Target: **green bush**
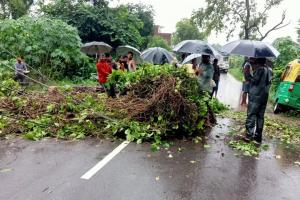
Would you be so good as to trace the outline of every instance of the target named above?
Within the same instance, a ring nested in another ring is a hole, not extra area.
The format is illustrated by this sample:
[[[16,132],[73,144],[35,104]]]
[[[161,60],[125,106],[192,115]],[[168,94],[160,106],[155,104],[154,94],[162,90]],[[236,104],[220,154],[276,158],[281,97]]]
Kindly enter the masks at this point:
[[[89,58],[82,53],[81,54],[80,48],[82,44],[76,29],[59,20],[51,19],[42,17],[36,18],[25,17],[15,20],[4,20],[0,21],[0,36],[1,40],[0,49],[0,59],[7,60],[19,56],[24,56],[27,64],[33,67],[49,77],[53,78],[76,77],[89,77],[91,72],[94,67],[89,64]]]
[[[171,51],[171,47],[170,46],[162,37],[158,36],[152,36],[154,37],[150,37],[148,45],[148,48],[155,47],[160,47],[168,50]]]
[[[13,63],[9,61],[0,61],[0,97],[3,96],[9,96],[13,95],[17,93],[20,87],[18,83],[17,82],[13,80],[14,74],[13,70],[7,67],[9,66],[13,66]]]

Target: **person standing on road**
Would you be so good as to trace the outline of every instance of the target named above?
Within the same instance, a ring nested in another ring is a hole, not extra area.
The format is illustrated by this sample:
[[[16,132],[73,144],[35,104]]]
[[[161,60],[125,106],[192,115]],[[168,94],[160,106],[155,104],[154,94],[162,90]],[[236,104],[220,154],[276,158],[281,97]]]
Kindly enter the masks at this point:
[[[24,63],[20,57],[17,58],[17,63],[15,65],[15,80],[19,82],[22,86],[25,82],[25,74],[27,70],[26,64]]]
[[[253,64],[253,58],[248,58],[244,64],[243,66],[243,70],[244,80],[242,86],[242,97],[241,106],[247,106],[248,92],[249,94],[250,87],[250,83],[252,68],[251,61]]]
[[[213,78],[213,79],[215,83],[215,88],[214,86],[212,92],[211,97],[213,97],[215,93],[215,97],[217,97],[218,88],[220,79],[220,68],[218,64],[218,59],[214,59],[213,64],[214,71]]]
[[[245,138],[247,141],[254,140],[259,143],[263,142],[262,141],[262,135],[264,123],[264,116],[268,100],[272,77],[272,71],[266,64],[266,58],[256,58],[255,71],[252,77],[250,74],[250,81],[249,100],[247,114],[246,125],[246,129],[247,133]]]
[[[212,89],[212,84],[211,84],[214,72],[214,70],[212,65],[210,62],[210,56],[208,55],[202,55],[202,63],[201,63],[199,68],[196,72],[196,74],[200,83],[201,87],[201,89],[210,93],[211,93]]]

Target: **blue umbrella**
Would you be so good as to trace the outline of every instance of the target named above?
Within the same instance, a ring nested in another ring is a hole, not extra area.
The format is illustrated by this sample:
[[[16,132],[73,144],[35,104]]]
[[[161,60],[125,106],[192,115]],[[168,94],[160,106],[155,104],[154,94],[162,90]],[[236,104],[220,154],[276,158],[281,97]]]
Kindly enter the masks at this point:
[[[172,62],[174,59],[173,55],[167,50],[163,48],[157,47],[153,47],[155,48],[150,48],[141,53],[141,58],[144,60],[151,63],[156,64],[172,63]]]
[[[216,57],[220,54],[210,45],[207,42],[199,40],[185,40],[176,45],[173,50],[174,52],[183,53],[197,54],[210,55]]]
[[[280,53],[271,45],[267,43],[261,41],[247,40],[237,40],[224,45],[221,49],[221,51],[228,54],[240,55],[244,56],[257,58],[262,57],[278,57]]]

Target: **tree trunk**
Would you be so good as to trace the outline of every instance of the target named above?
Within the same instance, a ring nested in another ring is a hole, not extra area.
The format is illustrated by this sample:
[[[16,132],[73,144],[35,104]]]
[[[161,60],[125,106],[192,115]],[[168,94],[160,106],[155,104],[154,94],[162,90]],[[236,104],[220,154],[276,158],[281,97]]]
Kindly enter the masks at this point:
[[[249,0],[245,0],[246,10],[246,18],[245,22],[244,31],[245,32],[244,35],[245,36],[244,39],[249,39],[250,37],[250,31],[249,27],[250,17],[250,5]]]

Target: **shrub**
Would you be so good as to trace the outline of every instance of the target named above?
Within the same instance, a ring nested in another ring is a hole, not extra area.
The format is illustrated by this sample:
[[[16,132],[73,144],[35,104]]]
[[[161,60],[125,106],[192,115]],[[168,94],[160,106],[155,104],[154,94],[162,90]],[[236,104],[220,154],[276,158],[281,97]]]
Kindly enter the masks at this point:
[[[80,52],[81,42],[76,29],[59,20],[52,19],[41,17],[43,18],[35,18],[26,17],[15,20],[6,20],[0,21],[0,36],[1,40],[0,49],[0,59],[10,59],[19,56],[24,56],[27,63],[36,69],[41,71],[48,76],[52,78],[72,77],[76,76],[85,77],[89,77],[92,69],[89,63],[89,58]]]

